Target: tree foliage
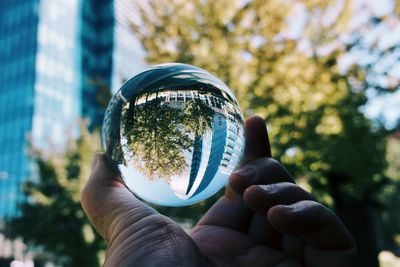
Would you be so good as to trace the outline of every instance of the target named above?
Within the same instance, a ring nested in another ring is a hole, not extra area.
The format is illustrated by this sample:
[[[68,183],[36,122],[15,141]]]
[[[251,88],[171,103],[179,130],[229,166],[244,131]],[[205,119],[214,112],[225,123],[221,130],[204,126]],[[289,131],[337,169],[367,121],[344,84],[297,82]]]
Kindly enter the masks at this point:
[[[189,99],[181,103],[177,107],[171,106],[171,102],[166,102],[157,96],[149,101],[146,95],[146,101],[140,104],[136,104],[136,99],[134,99],[123,108],[121,117],[122,133],[125,139],[126,144],[122,144],[122,150],[125,150],[124,156],[130,156],[129,163],[134,164],[138,171],[145,175],[148,179],[165,179],[168,183],[172,177],[176,175],[181,175],[188,167],[184,154],[186,152],[192,153],[196,137],[203,135],[211,126],[215,111],[198,98]]]
[[[360,207],[367,219],[370,211],[380,203],[379,199],[388,181],[384,171],[387,165],[385,132],[364,116],[360,110],[367,102],[366,92],[368,88],[380,88],[370,82],[372,68],[377,60],[366,64],[352,64],[343,69],[340,61],[356,49],[365,49],[360,45],[363,38],[359,34],[371,20],[356,28],[351,18],[355,15],[353,1],[329,1],[325,0],[305,1],[298,0],[280,1],[200,1],[171,1],[167,6],[158,0],[150,0],[143,3],[136,3],[138,19],[134,21],[132,28],[142,43],[148,63],[183,62],[203,67],[222,79],[234,91],[246,114],[259,113],[267,119],[274,156],[282,161],[301,182],[307,186],[325,203],[335,208],[353,231],[358,242],[363,243],[363,236],[371,238],[367,241],[370,251],[361,248],[363,254],[370,254],[372,258],[364,257],[362,264],[369,261],[367,267],[377,264],[373,227],[360,230],[360,234],[356,233],[356,225],[364,223],[347,211],[349,207]]]
[[[151,63],[175,61],[190,63],[205,68],[224,80],[236,94],[243,108],[262,115],[267,119],[270,129],[275,157],[281,158],[299,176],[307,175],[311,178],[316,172],[319,178],[311,182],[320,188],[327,184],[325,176],[329,172],[347,173],[356,186],[356,190],[368,191],[370,179],[366,178],[380,173],[384,166],[384,146],[381,135],[372,128],[370,123],[359,111],[359,107],[366,103],[362,81],[366,74],[363,69],[355,66],[342,74],[338,65],[339,57],[346,53],[345,46],[336,46],[330,51],[323,53],[319,51],[339,38],[340,34],[344,34],[351,14],[351,1],[346,1],[333,20],[322,25],[318,23],[329,13],[331,8],[341,2],[323,1],[250,1],[246,2],[234,1],[175,1],[166,7],[154,0],[145,5],[138,5],[141,21],[132,27],[141,41],[146,52],[146,58]],[[296,12],[303,12],[305,16],[301,33],[295,37],[290,34],[290,20],[294,20]],[[366,156],[361,160],[359,156],[362,152]],[[347,157],[349,152],[353,153],[354,157]],[[302,48],[305,43],[308,47]]]
[[[61,266],[100,266],[99,255],[105,247],[104,242],[91,227],[85,216],[80,204],[80,192],[89,176],[90,172],[90,163],[94,153],[99,151],[99,141],[98,134],[90,134],[86,129],[86,125],[82,125],[80,136],[77,140],[71,140],[66,151],[61,154],[47,154],[35,148],[32,153],[32,158],[37,168],[38,180],[26,182],[24,190],[28,200],[21,206],[21,216],[13,219],[7,223],[8,234],[13,238],[20,237],[38,257]]]

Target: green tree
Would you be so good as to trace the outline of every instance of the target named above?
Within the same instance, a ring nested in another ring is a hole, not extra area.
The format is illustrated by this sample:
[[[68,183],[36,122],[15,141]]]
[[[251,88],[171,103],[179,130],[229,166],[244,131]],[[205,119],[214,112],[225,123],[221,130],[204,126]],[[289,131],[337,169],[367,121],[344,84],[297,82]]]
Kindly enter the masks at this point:
[[[121,145],[123,150],[128,151],[123,155],[132,157],[127,159],[130,163],[134,164],[138,171],[144,174],[150,179],[164,179],[169,182],[173,175],[180,175],[188,166],[184,156],[184,151],[193,152],[196,137],[203,135],[211,126],[215,111],[198,98],[189,99],[181,104],[181,106],[174,107],[157,96],[149,101],[147,93],[145,102],[138,104],[136,103],[137,99],[134,99],[122,109],[121,120],[122,130],[121,134],[126,140],[126,144]]]
[[[70,141],[65,152],[61,154],[46,154],[37,149],[32,152],[32,158],[37,168],[38,180],[27,182],[25,186],[26,202],[21,205],[21,216],[8,221],[6,228],[11,238],[21,237],[37,257],[47,260],[61,266],[100,266],[101,254],[105,247],[105,243],[90,226],[80,206],[80,192],[89,176],[90,172],[90,163],[94,153],[99,151],[99,141],[98,134],[90,134],[86,129],[86,125],[82,125],[79,139]]]
[[[373,212],[387,180],[384,171],[386,167],[385,150],[385,133],[364,116],[359,109],[367,102],[365,90],[371,86],[366,78],[371,72],[366,66],[353,65],[344,72],[339,65],[339,59],[357,46],[357,40],[345,37],[358,30],[351,27],[352,1],[329,1],[325,0],[305,1],[298,0],[286,1],[200,1],[171,1],[166,7],[160,0],[151,0],[136,5],[139,19],[131,26],[143,45],[148,63],[180,62],[193,64],[206,69],[220,77],[235,93],[243,109],[248,113],[263,114],[269,125],[274,157],[286,164],[293,174],[316,194],[320,200],[334,208],[351,230],[359,246],[361,266],[377,266],[378,245],[376,241]],[[301,27],[293,27],[294,23],[301,24]],[[293,28],[301,28],[296,33]]]

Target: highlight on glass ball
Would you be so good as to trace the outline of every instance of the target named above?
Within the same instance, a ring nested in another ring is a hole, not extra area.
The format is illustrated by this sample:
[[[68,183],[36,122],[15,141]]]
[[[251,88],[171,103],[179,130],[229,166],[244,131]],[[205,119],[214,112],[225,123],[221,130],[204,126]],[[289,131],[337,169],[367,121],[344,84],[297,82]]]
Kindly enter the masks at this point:
[[[181,206],[194,204],[211,196],[217,192],[226,184],[228,177],[238,164],[244,150],[244,136],[243,119],[236,99],[228,87],[219,79],[202,69],[186,64],[171,63],[158,65],[144,71],[127,81],[110,101],[105,116],[102,132],[102,141],[109,163],[119,170],[126,185],[135,195],[146,201],[165,206]]]

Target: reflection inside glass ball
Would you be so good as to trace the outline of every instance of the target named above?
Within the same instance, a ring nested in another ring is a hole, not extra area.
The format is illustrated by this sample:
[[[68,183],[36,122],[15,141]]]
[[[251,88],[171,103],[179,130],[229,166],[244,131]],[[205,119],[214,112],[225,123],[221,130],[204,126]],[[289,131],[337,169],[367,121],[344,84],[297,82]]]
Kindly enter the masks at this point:
[[[214,76],[202,69],[184,64],[162,64],[146,70],[127,81],[111,100],[106,111],[102,132],[103,145],[110,164],[119,170],[126,185],[136,195],[147,201],[166,206],[180,206],[193,204],[209,197],[214,194],[226,184],[228,177],[240,160],[244,146],[243,121],[236,99],[227,86]]]

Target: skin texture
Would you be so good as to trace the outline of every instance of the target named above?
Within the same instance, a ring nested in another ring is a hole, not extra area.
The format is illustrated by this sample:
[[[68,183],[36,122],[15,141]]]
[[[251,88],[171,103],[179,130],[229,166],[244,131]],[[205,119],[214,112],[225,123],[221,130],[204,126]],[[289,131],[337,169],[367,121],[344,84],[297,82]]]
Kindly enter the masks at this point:
[[[230,266],[272,266],[276,267],[313,266],[340,267],[355,266],[356,250],[354,241],[347,229],[334,213],[316,201],[312,195],[294,184],[293,178],[280,163],[271,158],[270,148],[265,123],[260,117],[252,117],[246,121],[246,148],[242,164],[230,177],[225,195],[217,201],[196,225],[190,236],[176,223],[168,217],[162,215],[133,196],[120,179],[108,166],[104,155],[98,154],[94,157],[92,174],[82,193],[82,206],[91,223],[108,244],[104,266]]]

